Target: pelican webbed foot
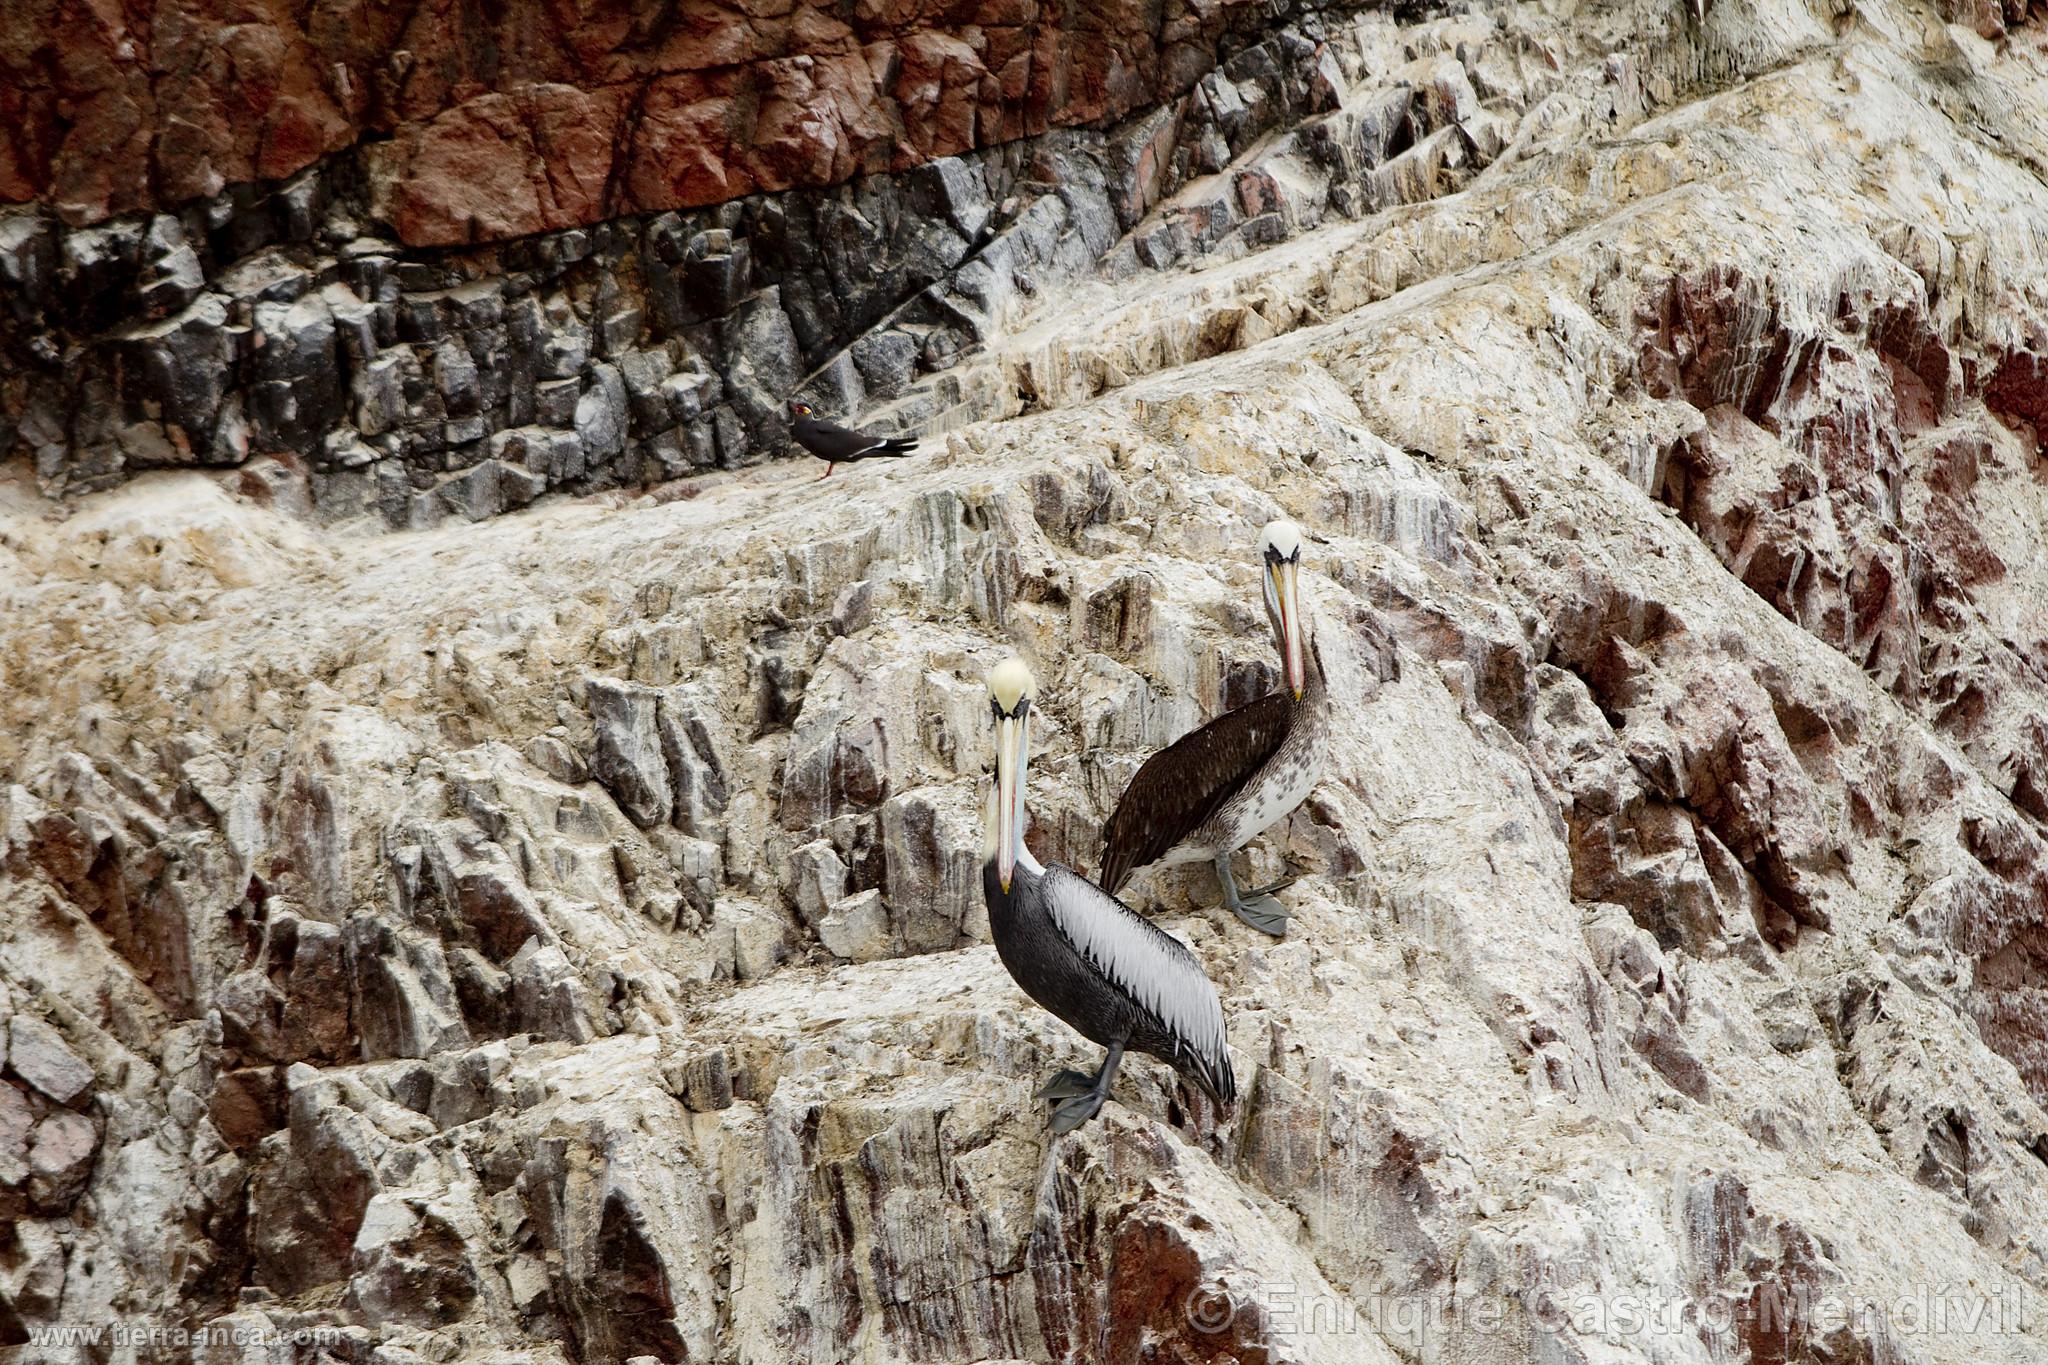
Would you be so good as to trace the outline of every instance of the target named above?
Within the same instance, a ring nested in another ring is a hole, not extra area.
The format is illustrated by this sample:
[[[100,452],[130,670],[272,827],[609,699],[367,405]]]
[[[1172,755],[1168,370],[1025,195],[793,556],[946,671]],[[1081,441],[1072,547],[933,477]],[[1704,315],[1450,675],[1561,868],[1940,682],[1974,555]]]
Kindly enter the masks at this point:
[[[1079,1096],[1063,1101],[1054,1107],[1050,1123],[1051,1132],[1056,1135],[1072,1131],[1097,1115],[1107,1097],[1092,1090]]]
[[[1283,938],[1287,935],[1290,916],[1285,906],[1274,897],[1268,895],[1248,898],[1231,908],[1240,919],[1255,929],[1271,937]]]
[[[1095,1083],[1095,1077],[1073,1070],[1060,1070],[1036,1093],[1039,1099],[1061,1100],[1070,1099],[1092,1091]]]
[[[1092,1077],[1068,1070],[1057,1073],[1039,1093],[1041,1098],[1056,1099],[1050,1121],[1051,1132],[1056,1135],[1072,1131],[1097,1115],[1107,1098],[1124,1051],[1123,1043],[1112,1043],[1100,1071]]]
[[[1293,884],[1295,878],[1288,877],[1267,887],[1255,890],[1246,896],[1240,896],[1230,866],[1230,853],[1225,853],[1216,859],[1216,870],[1223,889],[1225,906],[1247,924],[1265,934],[1277,938],[1286,936],[1289,918],[1287,908],[1271,894]]]

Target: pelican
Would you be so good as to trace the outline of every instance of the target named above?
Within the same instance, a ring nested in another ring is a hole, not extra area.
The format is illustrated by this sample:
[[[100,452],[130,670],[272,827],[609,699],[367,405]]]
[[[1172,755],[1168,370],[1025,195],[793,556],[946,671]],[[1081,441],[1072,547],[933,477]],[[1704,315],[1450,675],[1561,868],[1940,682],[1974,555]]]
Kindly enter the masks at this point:
[[[1285,688],[1225,714],[1153,755],[1134,775],[1106,826],[1101,864],[1101,883],[1115,893],[1140,866],[1213,861],[1227,908],[1253,927],[1276,937],[1285,935],[1288,915],[1273,893],[1291,883],[1288,878],[1241,897],[1231,871],[1231,855],[1300,806],[1320,778],[1327,758],[1327,701],[1320,658],[1301,607],[1299,579],[1302,533],[1291,521],[1277,520],[1264,527],[1258,543],[1265,606],[1280,646]]]
[[[1012,657],[997,665],[987,677],[996,742],[995,781],[987,798],[983,882],[992,936],[1003,964],[1020,987],[1039,1004],[1108,1052],[1095,1076],[1062,1069],[1038,1094],[1055,1102],[1050,1126],[1056,1135],[1076,1128],[1100,1111],[1127,1048],[1164,1060],[1223,1107],[1234,1100],[1235,1086],[1218,995],[1190,949],[1073,871],[1058,864],[1042,867],[1024,844],[1028,722],[1036,685],[1026,665]]]

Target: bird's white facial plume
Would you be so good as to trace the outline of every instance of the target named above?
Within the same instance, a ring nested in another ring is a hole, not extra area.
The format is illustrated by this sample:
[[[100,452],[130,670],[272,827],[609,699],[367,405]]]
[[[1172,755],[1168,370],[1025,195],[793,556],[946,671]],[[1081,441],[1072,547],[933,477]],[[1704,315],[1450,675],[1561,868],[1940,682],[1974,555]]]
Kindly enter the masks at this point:
[[[1028,759],[1028,719],[1036,684],[1027,666],[1013,656],[1000,663],[986,675],[995,735],[996,779],[987,802],[987,829],[983,857],[995,859],[1001,887],[1007,892],[1020,859],[1031,865],[1023,847],[1025,778]]]
[[[1289,520],[1279,519],[1269,523],[1262,529],[1258,544],[1258,554],[1263,561],[1271,552],[1283,559],[1297,559],[1301,551],[1302,539],[1299,527]]]
[[[1015,712],[1020,702],[1031,699],[1035,694],[1035,680],[1028,668],[1021,659],[1011,656],[998,663],[987,675],[986,682],[992,700],[1001,713],[1008,714]]]
[[[1257,547],[1262,571],[1262,589],[1266,608],[1278,639],[1287,684],[1297,701],[1305,688],[1305,625],[1301,616],[1299,582],[1302,536],[1299,528],[1289,520],[1275,520],[1262,529]]]

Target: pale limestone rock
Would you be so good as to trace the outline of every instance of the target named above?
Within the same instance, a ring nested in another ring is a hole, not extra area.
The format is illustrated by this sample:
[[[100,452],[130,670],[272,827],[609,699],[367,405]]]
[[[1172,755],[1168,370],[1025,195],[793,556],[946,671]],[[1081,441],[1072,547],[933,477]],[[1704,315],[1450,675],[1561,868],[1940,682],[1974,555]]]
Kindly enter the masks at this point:
[[[817,929],[820,940],[833,955],[843,960],[866,962],[891,955],[892,942],[887,908],[880,890],[871,889],[835,902],[818,922]]]
[[[72,1102],[94,1082],[92,1068],[67,1046],[61,1034],[41,1019],[21,1012],[11,1019],[9,1029],[8,1062],[13,1072],[46,1096],[60,1104]]]
[[[12,1226],[16,1251],[0,1269],[0,1289],[13,1311],[25,1321],[46,1316],[58,1308],[65,1280],[65,1243],[60,1224],[52,1220],[23,1219]]]
[[[590,770],[595,778],[613,792],[623,810],[642,826],[667,821],[674,808],[669,774],[656,728],[657,696],[646,690],[595,677],[586,681],[585,688],[598,742],[590,761]]]
[[[39,1209],[57,1211],[68,1207],[84,1187],[98,1143],[98,1133],[89,1118],[65,1109],[48,1113],[35,1127],[28,1149],[29,1192],[31,1200]]]
[[[1200,230],[1208,192],[1325,224],[1263,252],[1221,251],[1195,269],[1062,282],[995,300],[990,344],[901,398],[952,429],[924,455],[813,485],[800,467],[707,480],[689,498],[545,503],[503,520],[372,540],[315,531],[200,479],[145,478],[57,517],[0,482],[0,993],[72,1002],[56,1019],[108,1128],[77,1211],[22,1217],[0,1287],[25,1322],[182,1312],[178,1284],[248,1253],[255,1290],[361,1326],[356,1360],[1126,1360],[1144,1351],[1285,1361],[1734,1362],[1745,1352],[1700,1306],[1766,1319],[1784,1294],[1903,1310],[1831,1321],[1800,1306],[1749,1357],[2034,1365],[2048,1314],[2048,1009],[2041,982],[2048,560],[2039,452],[1986,377],[2038,351],[2048,98],[2021,29],[2004,52],[1892,0],[1852,17],[1767,1],[1556,16],[1529,5],[1405,22],[1375,10],[1307,60],[1343,154],[1372,156],[1355,216],[1302,179],[1316,130],[1254,148],[1142,224]],[[1013,650],[1041,677],[1030,796],[1036,854],[1093,870],[1103,819],[1147,753],[1273,681],[1251,539],[1283,512],[1311,529],[1307,588],[1338,714],[1327,781],[1248,856],[1261,878],[1298,865],[1291,936],[1267,942],[1217,912],[1206,868],[1148,875],[1127,896],[1192,945],[1222,994],[1242,1102],[1217,1116],[1137,1058],[1098,1123],[1052,1141],[1032,1094],[1048,1073],[1100,1055],[1018,993],[993,954],[979,888],[987,665]],[[87,1118],[0,1084],[0,1182],[75,1143]],[[1939,1286],[1967,1300],[1947,1331],[1912,1331],[1914,1296]],[[1690,1324],[1629,1328],[1622,1302]]]
[[[0,1086],[0,1185],[18,1187],[27,1179],[30,1132],[36,1122],[30,1104],[21,1091],[12,1086]]]
[[[829,840],[819,839],[798,848],[791,854],[798,906],[805,922],[815,927],[829,909],[844,897],[848,868]]]

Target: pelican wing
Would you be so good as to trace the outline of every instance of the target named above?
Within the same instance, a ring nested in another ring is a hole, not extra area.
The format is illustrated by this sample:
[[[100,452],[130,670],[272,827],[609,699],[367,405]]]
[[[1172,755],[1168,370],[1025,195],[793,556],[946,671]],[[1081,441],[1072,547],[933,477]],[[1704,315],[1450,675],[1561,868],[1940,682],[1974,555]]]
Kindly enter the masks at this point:
[[[1166,1060],[1196,1081],[1220,1103],[1230,1103],[1236,1094],[1234,1076],[1228,1055],[1222,1011],[1216,991],[1190,948],[1076,873],[1054,863],[1045,872],[1045,899],[1056,930],[1105,980],[1146,1013],[1175,1041],[1175,1055]]]
[[[1154,754],[1131,779],[1105,829],[1100,874],[1102,885],[1113,891],[1120,889],[1132,872],[1155,861],[1191,834],[1250,780],[1281,745],[1290,723],[1290,703],[1285,692],[1276,692],[1225,714]]]

